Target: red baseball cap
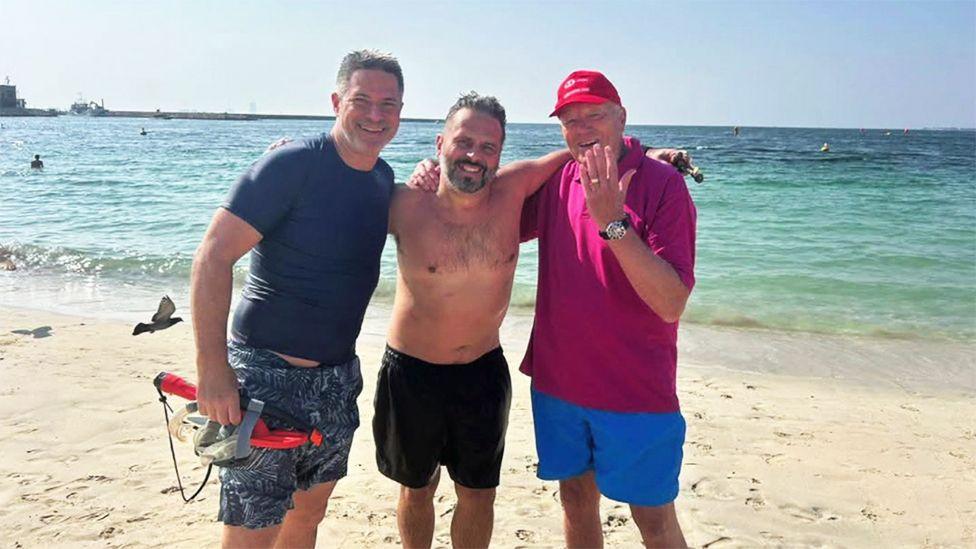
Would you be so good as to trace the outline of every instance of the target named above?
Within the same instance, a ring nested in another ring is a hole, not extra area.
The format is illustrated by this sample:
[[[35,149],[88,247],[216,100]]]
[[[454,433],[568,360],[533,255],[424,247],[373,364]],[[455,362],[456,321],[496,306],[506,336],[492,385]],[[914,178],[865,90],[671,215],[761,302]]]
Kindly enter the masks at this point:
[[[562,82],[557,90],[557,102],[553,111],[549,116],[557,116],[558,112],[566,106],[573,103],[581,103],[598,104],[610,101],[621,106],[621,101],[615,86],[601,73],[596,71],[580,70],[572,73]]]

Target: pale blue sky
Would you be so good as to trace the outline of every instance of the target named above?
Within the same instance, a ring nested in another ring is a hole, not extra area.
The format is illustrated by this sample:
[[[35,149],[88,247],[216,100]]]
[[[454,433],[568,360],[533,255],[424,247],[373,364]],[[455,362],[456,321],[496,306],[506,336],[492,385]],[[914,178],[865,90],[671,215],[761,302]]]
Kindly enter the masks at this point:
[[[30,106],[66,108],[82,91],[88,99],[103,99],[109,109],[237,111],[248,112],[253,101],[259,113],[330,113],[328,98],[340,58],[348,51],[369,46],[389,51],[400,57],[406,80],[404,116],[441,118],[459,93],[472,89],[499,97],[514,122],[543,122],[552,107],[556,85],[577,67],[601,70],[617,85],[632,123],[854,127],[976,126],[976,5],[975,1],[745,2],[426,2],[171,1],[146,2],[0,0],[0,78],[8,74]]]

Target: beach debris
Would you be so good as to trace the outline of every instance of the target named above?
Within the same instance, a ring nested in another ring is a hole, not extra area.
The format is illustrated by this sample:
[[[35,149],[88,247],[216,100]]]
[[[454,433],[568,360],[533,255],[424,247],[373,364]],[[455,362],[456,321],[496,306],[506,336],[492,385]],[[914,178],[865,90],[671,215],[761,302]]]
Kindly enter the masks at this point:
[[[132,334],[134,336],[146,332],[153,333],[158,330],[162,330],[182,321],[181,317],[172,317],[176,310],[175,305],[168,295],[162,298],[159,304],[157,311],[153,316],[150,324],[142,323],[138,323],[135,327]]]

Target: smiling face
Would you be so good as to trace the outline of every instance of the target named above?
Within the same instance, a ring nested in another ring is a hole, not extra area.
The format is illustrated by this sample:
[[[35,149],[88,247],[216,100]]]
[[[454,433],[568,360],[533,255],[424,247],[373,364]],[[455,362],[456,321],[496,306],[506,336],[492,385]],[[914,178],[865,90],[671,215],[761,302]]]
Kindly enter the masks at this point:
[[[476,193],[487,185],[494,177],[499,165],[503,138],[503,130],[500,122],[494,117],[470,108],[463,108],[455,113],[445,124],[444,132],[437,136],[437,150],[441,165],[441,174],[445,176],[452,187],[464,193]]]
[[[383,147],[391,141],[398,130],[402,105],[402,94],[397,79],[393,74],[381,70],[361,69],[353,72],[343,94],[333,93],[332,99],[336,120],[335,136],[349,153],[361,158],[377,158]]]
[[[623,133],[626,120],[626,111],[620,106],[610,102],[605,102],[600,104],[578,103],[567,105],[558,114],[564,138],[571,153],[577,160],[582,161],[583,156],[593,145],[598,144],[611,149],[615,157],[619,158],[622,149]]]

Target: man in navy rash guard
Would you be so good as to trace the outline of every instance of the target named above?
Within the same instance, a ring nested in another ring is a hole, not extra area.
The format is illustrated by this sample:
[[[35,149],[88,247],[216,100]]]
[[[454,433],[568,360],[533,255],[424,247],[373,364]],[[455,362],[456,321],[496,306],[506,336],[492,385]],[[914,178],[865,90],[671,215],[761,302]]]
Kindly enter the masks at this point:
[[[332,99],[336,122],[328,135],[293,143],[265,155],[239,179],[214,217],[195,256],[191,284],[200,413],[225,425],[240,423],[239,385],[253,398],[271,402],[321,430],[326,444],[285,450],[254,449],[245,461],[221,469],[220,519],[224,524],[222,544],[226,547],[312,547],[336,480],[345,476],[352,436],[360,421],[355,400],[363,386],[355,345],[367,304],[378,281],[380,255],[386,239],[389,207],[394,184],[393,171],[378,155],[397,132],[402,104],[403,76],[396,58],[373,51],[355,51],[343,58]],[[233,319],[231,343],[225,341],[234,263],[251,250],[251,268]]]

